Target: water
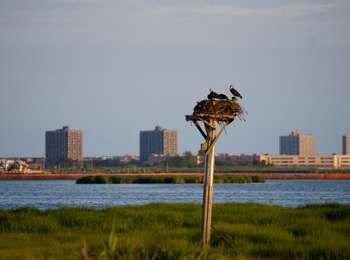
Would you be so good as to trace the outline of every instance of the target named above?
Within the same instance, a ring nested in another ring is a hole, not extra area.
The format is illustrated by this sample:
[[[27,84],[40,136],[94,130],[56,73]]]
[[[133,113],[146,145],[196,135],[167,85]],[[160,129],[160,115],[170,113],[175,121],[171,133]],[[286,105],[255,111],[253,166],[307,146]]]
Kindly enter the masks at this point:
[[[54,208],[65,206],[76,207],[86,207],[101,208],[116,205],[142,204],[156,202],[190,202],[201,203],[202,195],[202,185],[198,184],[108,184],[100,185],[96,184],[80,185],[75,184],[75,181],[67,180],[53,181],[0,181],[0,207],[5,209],[23,207],[33,207],[41,209]],[[214,203],[231,202],[252,202],[266,204],[274,204],[289,207],[294,207],[314,203],[329,203],[333,202],[342,203],[350,203],[350,181],[312,180],[284,180],[274,181],[272,180],[265,183],[243,184],[216,184],[214,187]]]

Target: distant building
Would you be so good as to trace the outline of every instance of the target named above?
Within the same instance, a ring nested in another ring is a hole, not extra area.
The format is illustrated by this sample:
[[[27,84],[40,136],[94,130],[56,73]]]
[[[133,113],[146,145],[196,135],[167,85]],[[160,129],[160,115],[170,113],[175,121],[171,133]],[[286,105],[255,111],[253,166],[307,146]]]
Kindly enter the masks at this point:
[[[5,161],[9,162],[13,161],[12,162],[18,161],[19,162],[23,162],[26,163],[21,165],[24,165],[32,171],[37,172],[43,170],[44,164],[44,158],[42,157],[8,157],[6,158],[0,158],[0,165]],[[3,170],[0,166],[0,172]]]
[[[204,164],[205,160],[204,155],[196,155],[196,165]]]
[[[18,159],[13,160],[9,159],[1,159],[0,162],[0,173],[4,172],[15,173],[28,173],[31,171],[28,165],[25,161]]]
[[[139,156],[135,155],[123,155],[121,156],[117,156],[117,158],[120,162],[120,163],[124,164],[122,163],[126,164],[129,163],[133,161],[139,161]]]
[[[343,138],[342,142],[343,150],[343,155],[350,155],[350,135],[344,135]]]
[[[51,131],[47,131],[45,137],[45,147],[46,145],[45,154],[46,155],[45,162],[45,168],[58,167],[68,167],[81,165],[83,160],[83,137],[82,130],[71,129],[67,126],[62,127],[64,128]]]
[[[305,156],[295,155],[271,155],[265,154],[259,156],[259,160],[262,164],[275,166],[280,167],[301,167],[320,168],[324,168],[339,169],[343,168],[350,169],[350,155],[339,155],[335,154],[327,155],[309,155]]]
[[[255,154],[232,154],[224,153],[220,153],[215,156],[215,160],[218,162],[229,163],[242,165],[246,165],[255,164],[258,162],[257,157],[259,157]]]
[[[156,126],[154,130],[140,131],[140,161],[145,162],[149,160],[152,154],[162,156],[173,156],[177,155],[178,144],[177,135],[177,130],[163,129],[159,126]]]
[[[39,171],[43,170],[44,166],[44,158],[34,157],[30,158],[20,158],[27,163],[30,169],[35,171]]]
[[[294,130],[290,135],[286,136],[280,136],[279,141],[280,154],[283,155],[299,155],[303,156],[316,154],[315,153],[315,138],[313,135],[300,133],[298,130]]]

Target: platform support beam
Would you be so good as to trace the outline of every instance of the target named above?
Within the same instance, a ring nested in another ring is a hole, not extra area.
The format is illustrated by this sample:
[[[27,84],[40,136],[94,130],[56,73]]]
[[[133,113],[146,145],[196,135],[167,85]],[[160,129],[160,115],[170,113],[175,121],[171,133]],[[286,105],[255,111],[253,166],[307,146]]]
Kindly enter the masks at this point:
[[[205,159],[205,167],[203,193],[202,218],[202,246],[205,247],[210,244],[211,230],[212,209],[213,201],[213,182],[214,176],[215,154],[215,145],[214,141],[216,140],[216,121],[211,121],[210,125],[206,125],[207,134],[207,138],[206,142],[207,146],[211,148],[206,152]]]

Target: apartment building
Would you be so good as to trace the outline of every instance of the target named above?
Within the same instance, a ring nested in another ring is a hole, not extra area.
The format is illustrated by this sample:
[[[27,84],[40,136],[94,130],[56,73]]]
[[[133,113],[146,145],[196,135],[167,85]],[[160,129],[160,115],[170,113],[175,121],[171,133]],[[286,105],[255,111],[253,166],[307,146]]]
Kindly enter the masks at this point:
[[[313,135],[307,134],[303,134],[298,130],[293,130],[290,135],[284,136],[280,136],[279,141],[280,154],[283,155],[299,155],[304,156],[311,155],[315,154],[315,138]]]
[[[173,156],[177,155],[178,151],[178,146],[177,131],[169,129],[164,129],[157,125],[154,130],[148,130],[140,131],[140,162],[147,162],[152,154],[156,155],[165,156]]]
[[[58,167],[69,167],[72,162],[77,164],[82,163],[83,159],[83,135],[82,130],[71,129],[67,126],[65,126],[61,129],[59,129],[50,131],[46,131],[45,138],[45,168]]]

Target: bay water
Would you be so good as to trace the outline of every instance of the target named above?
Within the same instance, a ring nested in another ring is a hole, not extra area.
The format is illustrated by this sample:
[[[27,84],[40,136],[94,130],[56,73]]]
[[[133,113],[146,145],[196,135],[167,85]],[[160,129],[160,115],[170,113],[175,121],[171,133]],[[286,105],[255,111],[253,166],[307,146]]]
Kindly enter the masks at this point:
[[[175,202],[182,203],[201,203],[202,199],[203,185],[199,184],[75,184],[75,181],[69,180],[47,180],[27,181],[18,180],[14,181],[0,181],[0,209],[10,209],[22,207],[32,207],[40,209],[46,209],[62,207],[79,207],[102,208],[118,205],[136,205],[152,203],[171,203]],[[286,207],[296,207],[308,204],[323,203],[350,203],[350,181],[332,180],[269,180],[264,183],[236,184],[214,184],[214,203],[237,202],[247,202],[278,205]]]

